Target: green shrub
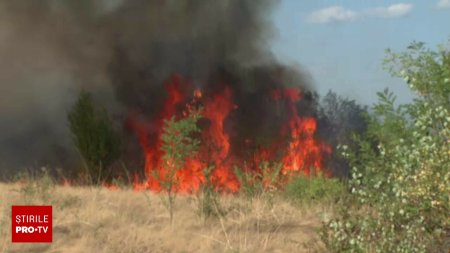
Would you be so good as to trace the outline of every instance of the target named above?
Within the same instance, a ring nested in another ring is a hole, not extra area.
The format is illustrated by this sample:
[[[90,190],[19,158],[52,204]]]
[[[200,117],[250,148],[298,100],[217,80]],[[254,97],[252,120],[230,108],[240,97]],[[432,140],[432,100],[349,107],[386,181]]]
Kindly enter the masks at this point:
[[[292,178],[289,183],[285,186],[284,194],[287,198],[295,203],[305,204],[304,203],[335,201],[339,199],[345,192],[345,187],[343,183],[339,180],[335,178],[328,178],[321,174],[317,175],[306,176],[302,175],[298,175]]]
[[[81,92],[76,103],[68,114],[68,121],[74,144],[84,160],[86,172],[92,183],[95,179],[98,183],[103,180],[107,180],[111,174],[110,165],[120,157],[120,139],[118,133],[114,130],[113,125],[105,109],[101,108],[96,108],[92,96],[86,92]]]
[[[333,252],[444,252],[450,236],[450,222],[448,214],[450,213],[450,99],[449,95],[450,65],[450,53],[442,48],[438,53],[423,49],[422,43],[413,43],[406,52],[398,54],[390,53],[387,61],[393,74],[403,77],[418,97],[411,104],[395,106],[395,96],[387,90],[379,94],[379,103],[374,106],[367,134],[356,139],[359,146],[355,149],[341,148],[342,153],[352,165],[352,178],[349,183],[351,196],[336,218],[326,223],[322,231],[322,238],[326,246]]]

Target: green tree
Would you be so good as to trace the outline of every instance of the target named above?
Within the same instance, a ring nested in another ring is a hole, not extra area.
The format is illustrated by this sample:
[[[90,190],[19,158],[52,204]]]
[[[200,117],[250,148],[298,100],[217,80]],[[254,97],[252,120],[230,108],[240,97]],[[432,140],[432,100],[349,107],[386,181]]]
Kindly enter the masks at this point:
[[[161,139],[162,137],[163,144],[161,149],[164,152],[163,161],[165,171],[164,175],[159,174],[155,175],[167,197],[162,199],[169,212],[171,225],[173,223],[174,207],[176,196],[176,191],[179,186],[179,182],[177,176],[177,172],[184,168],[187,159],[196,155],[200,142],[194,135],[200,131],[197,126],[197,122],[200,116],[200,111],[193,111],[185,118],[178,120],[174,117],[164,122],[164,129]]]
[[[379,102],[373,106],[367,133],[357,138],[358,148],[348,148],[344,146],[341,151],[352,167],[352,177],[349,183],[351,194],[337,218],[330,221],[324,226],[322,237],[328,248],[337,252],[443,252],[450,233],[450,221],[448,217],[450,210],[450,119],[449,80],[450,76],[449,51],[440,46],[438,53],[425,49],[422,43],[413,43],[405,53],[393,53],[388,51],[386,66],[394,76],[401,76],[418,96],[411,104],[396,106],[394,95],[387,90],[378,94]]]
[[[425,44],[421,42],[413,42],[405,52],[397,53],[393,52],[389,49],[386,50],[387,57],[385,59],[384,63],[389,72],[394,76],[403,78],[413,92],[414,92],[423,100],[439,104],[449,105],[450,97],[450,54],[449,49],[442,45],[438,45],[438,51],[433,51],[425,47]]]
[[[107,180],[111,174],[110,165],[120,157],[120,138],[118,134],[113,128],[113,124],[104,108],[96,108],[92,96],[88,93],[83,91],[79,95],[78,99],[68,114],[68,120],[70,129],[75,146],[83,158],[85,165],[85,172],[92,182],[96,181],[98,183],[103,180]]]

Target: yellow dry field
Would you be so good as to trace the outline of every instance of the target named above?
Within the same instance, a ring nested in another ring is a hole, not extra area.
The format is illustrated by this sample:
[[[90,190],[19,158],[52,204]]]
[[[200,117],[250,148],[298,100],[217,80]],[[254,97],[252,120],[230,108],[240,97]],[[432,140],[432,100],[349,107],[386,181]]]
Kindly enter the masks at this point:
[[[321,224],[322,217],[330,213],[331,208],[323,205],[304,207],[295,206],[280,198],[261,197],[250,200],[242,197],[220,196],[221,209],[226,210],[226,215],[221,218],[211,218],[206,221],[198,215],[198,204],[193,196],[178,196],[175,202],[174,222],[172,226],[169,219],[169,213],[163,204],[159,195],[148,192],[136,192],[128,189],[113,191],[99,187],[71,187],[55,186],[49,187],[23,183],[25,184],[0,184],[0,206],[1,210],[0,231],[0,252],[103,252],[107,253],[120,252],[246,252],[320,252],[319,237],[317,231]],[[53,244],[11,243],[11,205],[26,205],[53,205]]]

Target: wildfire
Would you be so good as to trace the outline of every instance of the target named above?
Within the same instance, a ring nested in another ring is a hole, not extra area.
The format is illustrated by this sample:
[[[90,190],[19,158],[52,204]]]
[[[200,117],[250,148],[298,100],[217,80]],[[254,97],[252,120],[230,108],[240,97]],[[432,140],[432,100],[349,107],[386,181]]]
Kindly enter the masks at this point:
[[[280,138],[267,148],[262,148],[254,154],[253,161],[247,161],[243,158],[234,155],[230,139],[229,130],[225,126],[226,121],[232,111],[240,108],[233,101],[233,91],[230,86],[224,84],[222,89],[212,94],[205,95],[203,91],[197,88],[192,90],[192,95],[188,95],[187,90],[191,90],[191,85],[176,74],[166,84],[167,96],[162,110],[158,117],[147,122],[141,122],[131,117],[131,125],[138,137],[145,156],[145,172],[146,178],[143,183],[136,176],[134,185],[136,190],[146,189],[161,191],[160,181],[166,177],[169,164],[163,164],[162,139],[164,121],[174,117],[179,119],[187,116],[199,105],[203,107],[202,118],[210,123],[206,126],[201,127],[201,146],[198,154],[186,160],[184,167],[175,173],[176,191],[183,192],[194,192],[199,190],[200,186],[208,180],[218,191],[235,192],[239,189],[240,183],[233,169],[236,167],[244,169],[248,168],[248,164],[255,164],[252,173],[261,173],[260,162],[265,161],[278,161],[282,163],[281,175],[288,175],[301,172],[308,176],[311,172],[325,172],[323,165],[323,156],[331,152],[330,147],[322,143],[315,138],[317,123],[313,117],[300,117],[297,110],[297,102],[301,100],[301,91],[297,88],[290,88],[274,90],[271,95],[271,99],[276,103],[284,103],[289,117],[280,130]],[[209,178],[205,177],[206,168],[213,168]],[[245,139],[244,144],[252,144],[252,139]],[[283,138],[288,140],[283,142]]]
[[[288,107],[290,114],[290,118],[288,123],[288,127],[290,131],[290,136],[291,140],[287,148],[286,153],[282,160],[284,165],[282,171],[283,175],[291,172],[302,171],[305,175],[309,175],[312,171],[317,172],[316,170],[322,170],[323,166],[323,153],[331,153],[330,147],[321,143],[315,139],[314,135],[317,127],[317,123],[315,119],[311,117],[300,118],[298,115],[296,104],[301,98],[300,90],[296,89],[286,89],[281,94],[278,94],[277,99],[281,99],[283,95],[287,99]]]
[[[218,189],[224,189],[232,191],[237,191],[239,188],[239,183],[232,170],[232,165],[226,160],[228,157],[230,149],[230,143],[228,134],[224,131],[224,122],[228,115],[235,107],[232,101],[232,90],[227,86],[221,93],[214,96],[204,104],[204,117],[212,122],[210,126],[204,133],[204,140],[207,140],[206,147],[208,153],[207,158],[210,158],[216,168],[213,172],[212,179],[214,186]]]

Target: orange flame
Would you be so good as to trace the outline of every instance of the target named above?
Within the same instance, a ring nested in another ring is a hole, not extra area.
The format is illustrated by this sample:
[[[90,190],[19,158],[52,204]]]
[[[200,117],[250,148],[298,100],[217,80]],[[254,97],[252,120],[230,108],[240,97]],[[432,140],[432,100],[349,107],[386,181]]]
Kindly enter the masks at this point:
[[[201,136],[202,142],[198,155],[191,157],[185,161],[185,166],[175,174],[176,186],[176,192],[197,192],[206,181],[205,169],[212,165],[213,169],[210,180],[216,190],[227,192],[235,192],[239,190],[241,184],[233,171],[234,166],[245,168],[247,163],[240,158],[233,156],[228,132],[224,125],[230,113],[239,107],[233,103],[233,92],[228,85],[221,91],[206,98],[200,89],[194,89],[190,103],[184,91],[191,85],[176,74],[165,84],[168,95],[161,113],[157,118],[149,122],[140,122],[132,118],[131,124],[138,137],[145,156],[145,170],[146,180],[142,182],[135,176],[134,190],[148,189],[156,191],[162,190],[158,180],[164,179],[167,175],[167,168],[171,166],[162,164],[163,153],[161,149],[162,143],[161,137],[163,130],[163,121],[175,117],[186,117],[198,103],[203,105],[202,117],[210,122],[208,127],[203,127]],[[301,98],[301,93],[298,87],[274,90],[271,95],[273,100],[286,103],[289,119],[282,130],[281,135],[288,135],[289,141],[282,151],[282,156],[277,158],[280,148],[280,140],[275,141],[269,148],[261,148],[259,153],[255,153],[253,164],[255,164],[256,172],[261,173],[260,164],[263,160],[280,161],[282,165],[281,174],[286,175],[294,173],[303,173],[308,176],[313,168],[314,172],[323,171],[323,155],[331,152],[330,147],[315,139],[317,123],[313,117],[299,117],[297,109],[297,103]],[[249,144],[253,141],[246,138],[245,143]],[[184,106],[184,111],[179,111],[180,106]]]
[[[317,128],[317,123],[315,119],[311,117],[300,118],[298,115],[296,104],[301,98],[300,90],[295,88],[292,88],[283,90],[283,94],[279,95],[278,98],[282,98],[284,96],[287,100],[290,117],[288,124],[291,139],[284,156],[282,160],[284,166],[281,173],[285,174],[300,171],[306,175],[310,174],[311,170],[316,170],[313,172],[318,172],[322,170],[323,166],[323,154],[332,152],[331,151],[328,146],[325,145],[316,140],[314,136]]]
[[[214,96],[209,100],[205,102],[203,115],[205,118],[210,120],[211,124],[207,131],[204,134],[204,139],[207,140],[206,146],[207,146],[209,157],[215,165],[215,170],[213,171],[211,179],[216,189],[227,190],[235,193],[239,188],[239,183],[232,170],[231,164],[226,159],[228,158],[230,147],[229,137],[224,130],[224,122],[228,115],[235,107],[231,100],[232,96],[232,92],[230,88],[226,87],[223,92]]]

